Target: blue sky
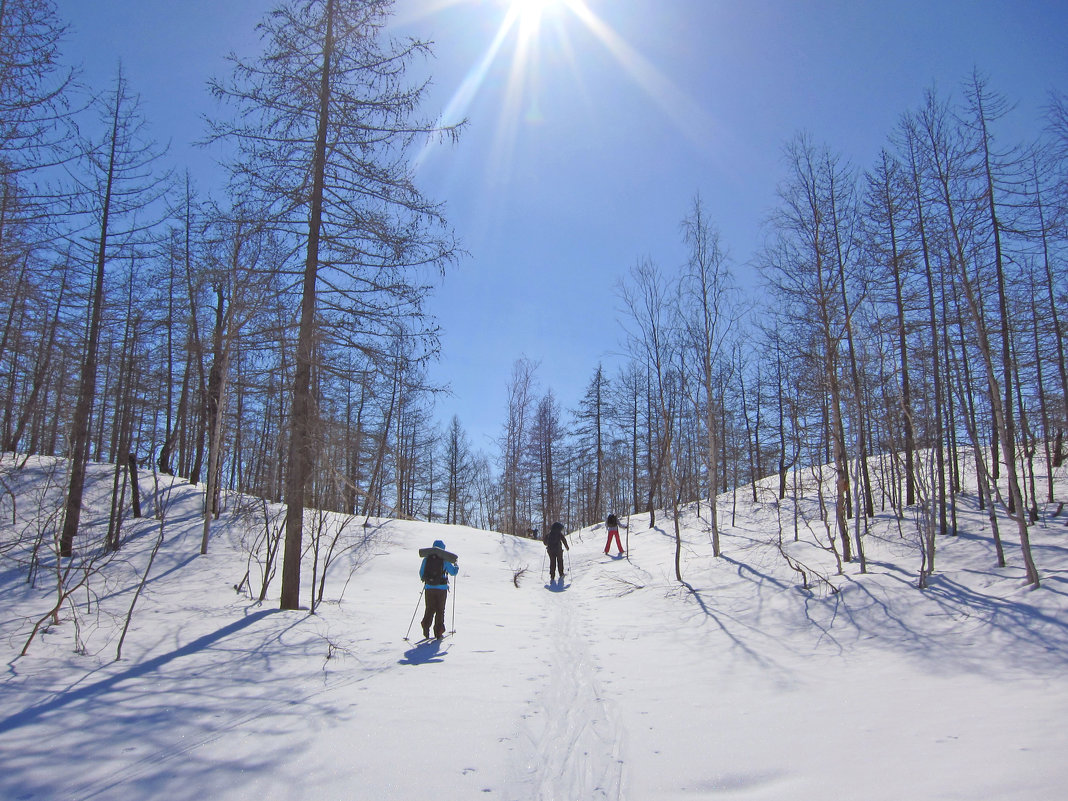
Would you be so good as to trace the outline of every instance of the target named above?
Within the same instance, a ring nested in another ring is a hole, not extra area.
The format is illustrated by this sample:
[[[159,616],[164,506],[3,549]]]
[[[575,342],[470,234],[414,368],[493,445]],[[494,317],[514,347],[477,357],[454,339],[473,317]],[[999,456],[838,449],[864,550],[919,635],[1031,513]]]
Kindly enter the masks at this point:
[[[575,407],[600,360],[611,372],[622,347],[616,286],[636,262],[647,257],[669,272],[685,262],[680,225],[698,192],[731,255],[739,284],[756,289],[751,261],[762,241],[762,223],[775,203],[783,144],[801,129],[866,169],[903,113],[917,106],[929,86],[951,93],[976,67],[1017,105],[1005,136],[1034,136],[1049,89],[1068,91],[1068,2],[979,0],[870,2],[761,0],[558,0],[546,3],[538,23],[506,24],[515,7],[506,0],[398,0],[395,32],[433,40],[436,58],[426,66],[434,80],[425,114],[464,115],[470,122],[459,144],[435,147],[419,157],[419,181],[428,196],[446,202],[449,219],[470,255],[444,278],[429,307],[444,327],[443,358],[431,375],[453,390],[437,404],[442,424],[457,414],[476,447],[492,452],[504,418],[511,365],[523,355],[539,363],[541,389],[552,388],[564,409]],[[257,45],[254,26],[275,0],[57,0],[59,14],[73,26],[64,51],[69,61],[84,65],[86,80],[105,87],[120,59],[158,140],[171,142],[171,158],[207,191],[222,178],[210,154],[189,145],[204,134],[200,118],[214,108],[204,82],[226,72],[226,53],[249,54]]]

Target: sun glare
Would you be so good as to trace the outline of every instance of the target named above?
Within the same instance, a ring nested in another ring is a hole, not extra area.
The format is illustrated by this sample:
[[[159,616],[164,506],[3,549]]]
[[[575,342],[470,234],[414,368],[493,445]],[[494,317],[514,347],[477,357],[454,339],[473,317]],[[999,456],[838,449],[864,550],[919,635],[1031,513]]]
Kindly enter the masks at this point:
[[[718,128],[703,108],[665,76],[657,66],[633,47],[591,9],[588,0],[496,0],[500,21],[492,40],[482,57],[472,65],[443,112],[442,122],[452,124],[462,119],[500,60],[508,61],[496,129],[496,141],[489,161],[506,170],[521,126],[544,124],[543,104],[551,102],[551,95],[542,82],[542,64],[547,49],[552,48],[558,63],[565,62],[575,68],[577,78],[584,56],[575,49],[568,28],[576,25],[590,34],[619,66],[619,73],[641,88],[652,102],[695,144],[704,147],[710,133]],[[440,10],[451,6],[486,2],[482,0],[421,0]]]
[[[559,5],[562,0],[509,0],[509,4],[521,19],[526,18],[540,18],[543,14],[554,6]]]

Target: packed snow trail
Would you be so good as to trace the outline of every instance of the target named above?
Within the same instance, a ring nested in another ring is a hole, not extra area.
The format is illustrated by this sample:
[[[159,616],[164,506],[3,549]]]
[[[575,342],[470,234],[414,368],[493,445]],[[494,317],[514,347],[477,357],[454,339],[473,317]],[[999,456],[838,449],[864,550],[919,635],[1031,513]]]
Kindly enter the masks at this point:
[[[623,735],[610,704],[605,700],[597,681],[599,669],[588,646],[588,620],[571,575],[571,585],[546,585],[543,600],[545,622],[540,639],[549,641],[541,652],[545,655],[546,678],[536,698],[531,700],[532,711],[525,717],[530,746],[526,770],[531,792],[524,797],[546,801],[557,799],[623,799]]]

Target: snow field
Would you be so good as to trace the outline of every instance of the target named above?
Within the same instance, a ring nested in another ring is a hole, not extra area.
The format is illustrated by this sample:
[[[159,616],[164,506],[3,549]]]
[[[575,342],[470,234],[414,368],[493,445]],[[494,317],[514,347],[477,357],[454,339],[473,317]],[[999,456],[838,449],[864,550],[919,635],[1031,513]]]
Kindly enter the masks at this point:
[[[786,525],[787,552],[820,569],[840,591],[817,582],[807,591],[777,550],[779,524],[772,505],[739,503],[736,521],[721,502],[722,558],[712,558],[706,521],[690,514],[683,519],[683,586],[675,580],[673,521],[661,514],[652,530],[645,514],[630,519],[630,560],[606,557],[601,526],[571,535],[570,572],[563,587],[549,587],[540,543],[471,529],[405,521],[356,521],[349,530],[363,542],[349,563],[331,569],[325,603],[313,614],[277,611],[277,581],[263,606],[234,591],[249,565],[241,544],[250,530],[226,517],[213,524],[210,554],[199,556],[201,489],[175,484],[160,549],[118,662],[113,660],[121,623],[158,531],[158,520],[127,523],[127,542],[90,598],[80,597],[79,631],[84,653],[74,653],[73,617],[41,634],[26,657],[14,658],[49,600],[47,580],[32,589],[9,563],[0,568],[6,606],[0,625],[7,670],[0,682],[0,799],[144,799],[173,801],[307,799],[786,799],[1060,799],[1067,776],[1065,718],[1068,701],[1068,529],[1055,517],[1031,529],[1044,588],[1027,589],[1008,525],[1002,529],[1011,566],[997,569],[983,514],[961,513],[963,535],[939,539],[938,572],[924,592],[915,587],[916,553],[909,524],[883,514],[867,539],[868,575],[850,563],[839,577],[826,553],[803,541],[823,533],[816,521],[797,544]],[[440,644],[417,645],[421,613],[417,549],[440,538],[459,556],[460,572],[449,601],[448,623],[456,606],[456,633]],[[106,524],[107,471],[94,475],[90,519]],[[19,526],[27,525],[35,479],[29,467],[20,480]]]

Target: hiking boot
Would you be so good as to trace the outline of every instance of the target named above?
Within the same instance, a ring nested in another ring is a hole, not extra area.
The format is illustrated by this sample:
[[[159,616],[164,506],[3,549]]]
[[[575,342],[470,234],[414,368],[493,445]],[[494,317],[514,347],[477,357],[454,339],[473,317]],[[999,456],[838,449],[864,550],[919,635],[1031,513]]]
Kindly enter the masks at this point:
[[[429,629],[425,627],[422,630],[424,640],[425,639],[429,639]]]

